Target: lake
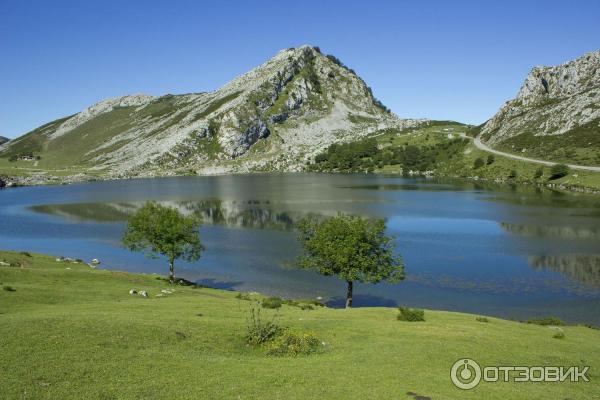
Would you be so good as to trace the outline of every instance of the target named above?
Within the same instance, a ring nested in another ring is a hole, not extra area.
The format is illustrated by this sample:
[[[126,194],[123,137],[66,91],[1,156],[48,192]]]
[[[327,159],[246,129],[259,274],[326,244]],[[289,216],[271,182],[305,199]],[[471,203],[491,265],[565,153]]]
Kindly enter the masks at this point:
[[[295,269],[294,262],[299,250],[293,226],[297,219],[309,214],[333,215],[338,211],[385,219],[406,265],[406,280],[399,284],[355,285],[354,306],[408,306],[475,313],[517,319],[553,315],[568,321],[600,325],[600,197],[556,192],[541,189],[377,175],[274,174],[191,177],[96,182],[63,186],[27,187],[0,190],[0,249],[40,252],[88,260],[100,258],[102,268],[137,272],[167,274],[167,262],[127,251],[119,245],[126,218],[147,200],[151,199],[203,217],[201,237],[206,249],[200,261],[189,264],[176,262],[176,275],[208,286],[296,298],[321,298],[332,306],[342,306],[346,288],[342,280]]]

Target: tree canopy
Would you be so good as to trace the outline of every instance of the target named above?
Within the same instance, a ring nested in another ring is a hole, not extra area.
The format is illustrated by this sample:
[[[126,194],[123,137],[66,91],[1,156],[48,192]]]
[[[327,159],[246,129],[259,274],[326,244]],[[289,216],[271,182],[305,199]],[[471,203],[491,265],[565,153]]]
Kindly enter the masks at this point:
[[[298,266],[303,269],[314,270],[323,275],[330,276],[337,276],[348,283],[348,289],[346,307],[352,306],[352,283],[356,281],[366,283],[377,283],[383,280],[393,283],[401,281],[404,277],[404,267],[401,257],[395,254],[393,239],[385,234],[385,222],[381,219],[371,220],[357,216],[353,216],[340,213],[336,216],[326,218],[321,220],[315,217],[308,217],[300,220],[297,226],[300,232],[299,240],[305,252],[298,258]]]
[[[551,169],[551,178],[549,179],[558,179],[568,175],[570,173],[570,169],[568,165],[562,164],[555,164]]]
[[[201,224],[200,220],[194,216],[184,216],[176,209],[164,206],[154,202],[148,202],[128,220],[126,231],[123,237],[123,243],[130,250],[144,252],[147,256],[155,258],[159,255],[167,257],[169,261],[169,281],[174,282],[174,260],[181,258],[189,262],[199,260],[203,247],[201,243],[198,230]]]

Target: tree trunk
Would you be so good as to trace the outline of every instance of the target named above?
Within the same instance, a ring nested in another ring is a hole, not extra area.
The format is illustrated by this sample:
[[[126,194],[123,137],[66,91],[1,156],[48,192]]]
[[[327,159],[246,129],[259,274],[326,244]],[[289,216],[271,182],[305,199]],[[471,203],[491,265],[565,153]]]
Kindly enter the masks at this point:
[[[170,283],[174,283],[175,279],[174,274],[174,261],[175,260],[171,259],[169,261],[169,281]]]
[[[346,308],[351,308],[352,306],[353,285],[353,281],[347,281],[347,289],[346,304]]]

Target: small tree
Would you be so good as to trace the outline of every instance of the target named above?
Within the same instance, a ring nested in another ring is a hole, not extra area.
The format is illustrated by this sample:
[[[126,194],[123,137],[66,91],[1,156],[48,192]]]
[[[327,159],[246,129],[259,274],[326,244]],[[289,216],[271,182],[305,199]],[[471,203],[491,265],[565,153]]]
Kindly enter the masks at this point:
[[[555,180],[553,179],[558,179],[567,176],[570,172],[570,167],[564,164],[555,164],[551,169],[551,175],[550,179]]]
[[[539,167],[535,172],[534,177],[534,179],[538,179],[542,177],[544,173],[543,167]]]
[[[353,282],[377,283],[383,280],[394,283],[404,280],[404,268],[401,258],[394,254],[393,238],[385,235],[385,223],[382,219],[370,220],[356,216],[345,215],[341,213],[334,217],[330,217],[320,220],[314,217],[305,218],[299,221],[298,228],[300,232],[299,239],[305,253],[299,257],[298,264],[300,268],[314,270],[323,275],[330,276],[334,275],[347,282],[346,308],[352,307]]]
[[[512,169],[509,174],[509,179],[516,179],[518,176],[518,172],[514,169]]]
[[[474,162],[474,168],[477,169],[478,169],[484,166],[484,162],[483,158],[479,157]]]
[[[493,154],[489,154],[487,158],[487,165],[490,165],[494,163],[495,161],[495,155]]]
[[[198,230],[201,225],[199,219],[193,216],[184,216],[176,209],[163,206],[154,202],[148,202],[129,219],[123,239],[124,244],[130,251],[144,251],[148,257],[156,258],[158,254],[165,256],[169,262],[169,282],[174,283],[174,260],[181,258],[187,261],[195,261],[199,259],[203,248],[200,239]]]

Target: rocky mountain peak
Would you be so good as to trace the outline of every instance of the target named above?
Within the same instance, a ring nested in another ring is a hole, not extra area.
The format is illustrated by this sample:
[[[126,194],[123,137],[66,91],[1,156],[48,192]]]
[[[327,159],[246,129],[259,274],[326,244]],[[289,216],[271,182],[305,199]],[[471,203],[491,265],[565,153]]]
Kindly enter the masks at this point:
[[[550,67],[544,66],[537,66],[532,69],[525,80],[518,93],[517,98],[525,104],[534,103],[541,100],[549,98],[554,99],[576,95],[586,91],[600,87],[600,50],[588,53],[576,59],[557,66]]]
[[[348,142],[382,131],[392,129],[400,130],[420,124],[421,121],[399,119],[377,100],[363,80],[334,56],[323,54],[318,47],[305,45],[282,50],[259,66],[237,77],[219,89],[211,92],[156,97],[144,95],[124,96],[101,101],[70,117],[49,123],[14,141],[0,156],[13,155],[24,151],[41,153],[40,165],[48,155],[76,165],[84,165],[110,172],[116,176],[151,176],[193,171],[202,174],[272,170],[283,171],[297,171],[303,169],[307,161],[333,143]],[[71,151],[69,158],[62,154]]]
[[[533,139],[523,138],[522,142],[536,143],[540,141],[534,138],[552,135],[575,134],[579,128],[585,126],[585,131],[589,129],[599,129],[600,121],[600,50],[583,55],[572,61],[554,67],[538,66],[533,68],[527,76],[518,93],[516,98],[505,103],[495,116],[486,122],[481,131],[482,138],[490,144],[508,143],[518,136],[525,135]]]

